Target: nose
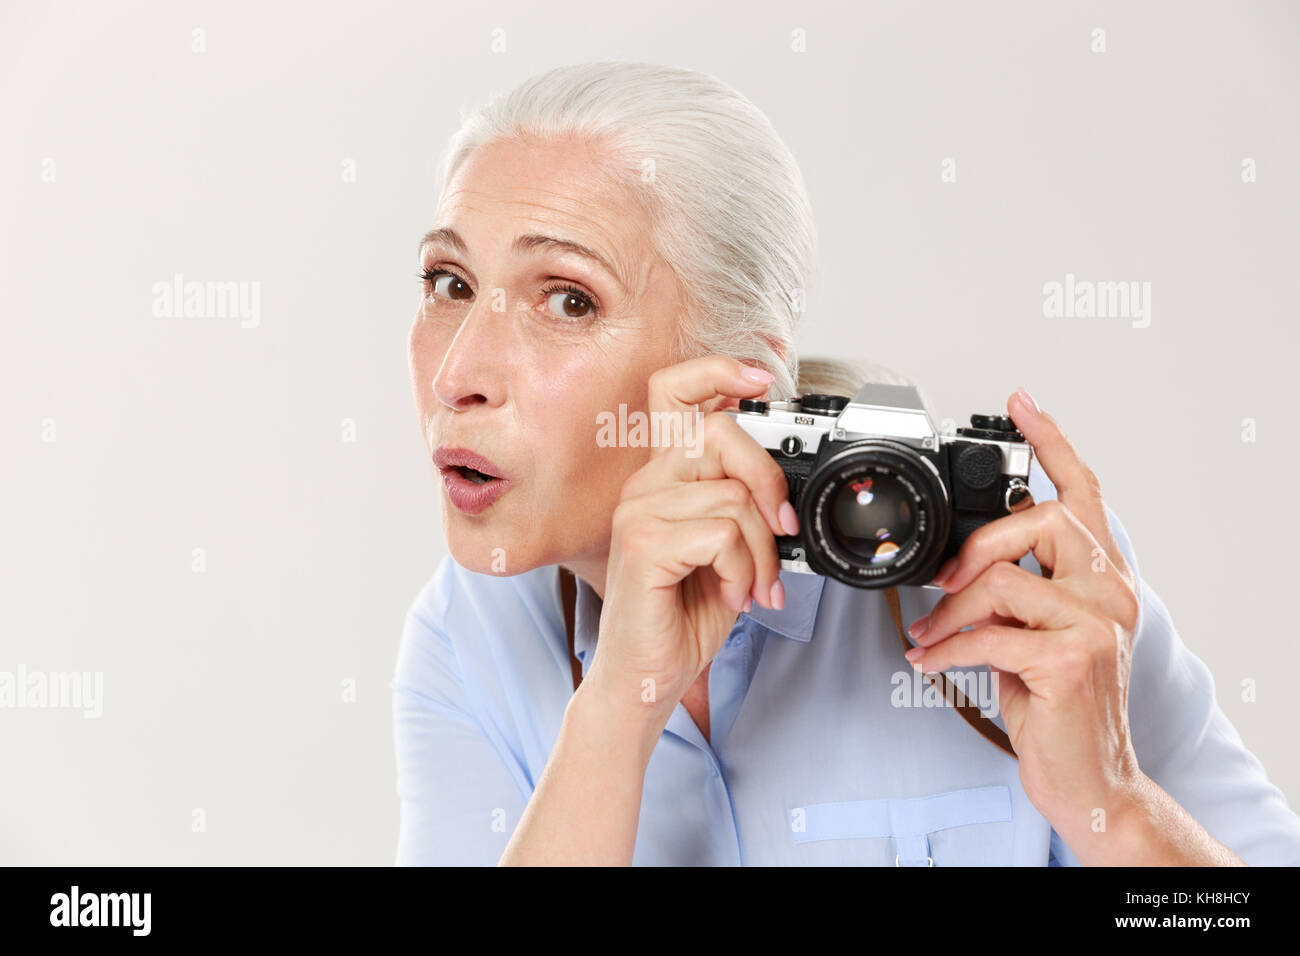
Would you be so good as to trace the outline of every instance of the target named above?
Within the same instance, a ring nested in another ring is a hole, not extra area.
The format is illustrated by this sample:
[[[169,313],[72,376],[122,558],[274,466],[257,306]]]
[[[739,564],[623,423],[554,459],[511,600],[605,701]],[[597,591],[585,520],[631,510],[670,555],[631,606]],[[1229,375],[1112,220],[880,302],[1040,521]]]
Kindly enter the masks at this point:
[[[494,320],[503,317],[476,303],[466,315],[446,352],[433,382],[434,395],[446,406],[457,412],[463,412],[476,405],[495,406],[503,404],[505,393],[502,356],[506,349],[502,337],[505,333],[505,326]]]

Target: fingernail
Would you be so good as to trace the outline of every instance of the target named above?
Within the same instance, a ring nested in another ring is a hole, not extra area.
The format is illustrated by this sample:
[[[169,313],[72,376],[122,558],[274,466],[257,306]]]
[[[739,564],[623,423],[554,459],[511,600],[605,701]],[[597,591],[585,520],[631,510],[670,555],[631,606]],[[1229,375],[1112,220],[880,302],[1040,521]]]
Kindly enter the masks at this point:
[[[933,583],[942,586],[945,581],[950,577],[955,570],[958,564],[958,560],[955,555],[946,561],[940,568],[934,578]]]
[[[797,515],[789,500],[784,500],[778,511],[778,516],[779,522],[787,535],[797,535],[799,531],[799,527]]]
[[[909,662],[915,662],[925,653],[926,649],[918,647],[919,648],[913,648],[906,652],[905,656]]]
[[[914,639],[918,639],[928,630],[930,614],[928,614],[915,621],[908,629],[908,634]]]
[[[744,378],[752,382],[763,384],[771,384],[775,378],[773,374],[764,369],[749,366],[745,366],[741,373]]]
[[[1022,403],[1032,412],[1037,414],[1041,411],[1037,403],[1027,390],[1022,387],[1017,389],[1016,393]]]
[[[782,583],[779,578],[773,583],[771,590],[771,604],[777,610],[783,610],[785,602],[785,595]]]

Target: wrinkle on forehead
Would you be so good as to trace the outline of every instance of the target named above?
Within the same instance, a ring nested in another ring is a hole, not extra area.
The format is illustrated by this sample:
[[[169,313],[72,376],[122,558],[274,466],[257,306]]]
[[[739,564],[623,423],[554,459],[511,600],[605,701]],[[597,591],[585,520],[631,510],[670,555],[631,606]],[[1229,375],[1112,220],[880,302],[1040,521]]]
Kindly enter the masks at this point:
[[[482,146],[463,163],[441,200],[438,220],[450,223],[454,210],[518,221],[520,225],[503,239],[511,240],[516,233],[539,232],[591,246],[609,259],[628,286],[629,301],[639,300],[648,288],[658,254],[648,237],[652,226],[644,209],[629,190],[635,187],[619,181],[620,168],[613,158],[588,146],[580,153],[560,154],[556,142],[504,140]]]

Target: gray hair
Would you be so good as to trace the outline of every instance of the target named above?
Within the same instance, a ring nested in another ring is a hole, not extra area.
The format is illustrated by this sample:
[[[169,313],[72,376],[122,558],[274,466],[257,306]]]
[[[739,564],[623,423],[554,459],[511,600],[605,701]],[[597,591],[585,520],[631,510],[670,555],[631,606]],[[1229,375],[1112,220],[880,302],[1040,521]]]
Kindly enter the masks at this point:
[[[651,241],[657,253],[670,264],[687,301],[674,346],[674,361],[717,352],[769,370],[775,377],[768,395],[777,399],[816,389],[802,389],[794,335],[816,268],[816,234],[805,184],[796,161],[765,115],[739,92],[708,74],[668,66],[606,59],[551,69],[461,117],[461,127],[450,139],[438,166],[443,191],[472,151],[496,140],[578,137],[603,146],[652,224]],[[818,375],[837,367],[822,361]],[[841,376],[856,374],[845,366]]]

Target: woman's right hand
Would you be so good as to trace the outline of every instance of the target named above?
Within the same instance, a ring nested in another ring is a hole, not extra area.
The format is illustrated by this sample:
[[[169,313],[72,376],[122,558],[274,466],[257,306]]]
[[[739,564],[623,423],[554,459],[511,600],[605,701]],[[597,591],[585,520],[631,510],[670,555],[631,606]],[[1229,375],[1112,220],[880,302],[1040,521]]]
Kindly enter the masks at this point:
[[[751,599],[778,609],[785,605],[774,535],[798,533],[798,526],[782,467],[731,416],[718,409],[703,416],[689,456],[683,444],[652,448],[650,460],[626,480],[613,516],[610,552],[596,653],[584,683],[600,687],[650,714],[667,715],[714,657]],[[648,412],[671,413],[683,422],[702,403],[717,399],[759,398],[770,386],[771,374],[718,354],[686,361],[657,371],[649,379]]]

